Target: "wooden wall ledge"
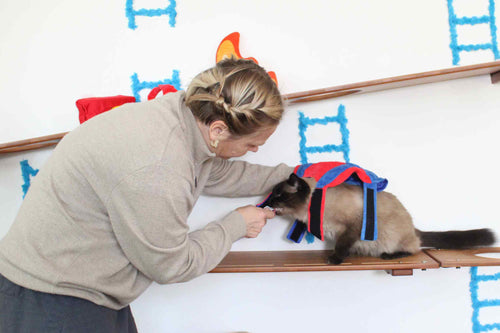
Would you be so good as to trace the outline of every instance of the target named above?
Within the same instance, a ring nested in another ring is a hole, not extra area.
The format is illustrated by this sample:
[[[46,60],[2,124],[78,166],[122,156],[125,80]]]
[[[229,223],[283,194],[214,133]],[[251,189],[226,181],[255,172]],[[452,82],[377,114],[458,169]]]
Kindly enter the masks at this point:
[[[424,250],[429,256],[433,258],[444,268],[455,267],[457,268],[462,267],[485,266],[500,266],[500,258],[481,257],[482,254],[491,253],[500,253],[500,247],[495,248],[481,248],[465,250],[448,250],[428,249]]]
[[[412,256],[398,259],[387,260],[371,257],[349,257],[340,265],[334,265],[328,264],[327,258],[332,251],[324,250],[294,251],[250,251],[230,252],[211,273],[233,273],[256,272],[292,272],[315,271],[348,271],[371,270],[384,270],[396,276],[413,274],[413,269],[434,269],[445,267],[490,266],[500,266],[500,259],[480,257],[476,255],[487,253],[500,253],[500,248],[480,248],[467,250],[424,250]]]
[[[365,93],[424,84],[490,74],[492,83],[500,82],[500,60],[498,61],[465,66],[459,66],[445,69],[393,77],[331,87],[287,94],[283,96],[290,104],[316,101],[354,94]],[[68,132],[18,141],[0,144],[0,154],[31,150],[56,145],[58,142]]]
[[[349,95],[380,91],[418,85],[445,81],[489,74],[491,78],[491,83],[497,83],[500,79],[500,60],[497,61],[465,66],[461,66],[419,73],[392,77],[356,83],[336,86],[327,88],[312,90],[284,95],[290,104],[308,102],[321,100]]]

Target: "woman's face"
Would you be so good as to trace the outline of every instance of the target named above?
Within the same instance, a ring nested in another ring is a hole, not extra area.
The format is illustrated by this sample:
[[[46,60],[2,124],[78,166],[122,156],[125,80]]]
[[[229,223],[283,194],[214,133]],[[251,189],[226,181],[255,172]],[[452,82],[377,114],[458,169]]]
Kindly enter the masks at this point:
[[[216,150],[216,155],[221,158],[228,159],[234,157],[239,157],[245,155],[248,151],[257,152],[260,146],[262,146],[267,140],[274,132],[278,126],[270,126],[272,127],[267,127],[260,130],[255,133],[234,139],[235,138],[229,138],[219,141],[219,144]]]

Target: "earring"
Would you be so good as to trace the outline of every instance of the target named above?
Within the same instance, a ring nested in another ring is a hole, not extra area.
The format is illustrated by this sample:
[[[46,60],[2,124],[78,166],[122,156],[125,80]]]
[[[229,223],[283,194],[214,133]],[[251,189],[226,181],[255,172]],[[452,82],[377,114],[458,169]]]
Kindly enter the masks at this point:
[[[211,141],[210,144],[213,148],[217,148],[218,146],[219,140],[214,140],[216,141]]]

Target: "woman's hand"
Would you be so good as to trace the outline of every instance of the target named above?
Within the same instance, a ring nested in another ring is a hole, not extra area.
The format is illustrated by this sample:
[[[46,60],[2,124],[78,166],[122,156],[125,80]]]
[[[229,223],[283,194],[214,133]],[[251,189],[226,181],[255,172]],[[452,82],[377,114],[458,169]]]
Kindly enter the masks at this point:
[[[274,218],[275,214],[271,209],[267,208],[261,208],[250,205],[236,209],[243,217],[246,223],[247,231],[246,238],[254,238],[258,236],[267,222],[267,219]]]

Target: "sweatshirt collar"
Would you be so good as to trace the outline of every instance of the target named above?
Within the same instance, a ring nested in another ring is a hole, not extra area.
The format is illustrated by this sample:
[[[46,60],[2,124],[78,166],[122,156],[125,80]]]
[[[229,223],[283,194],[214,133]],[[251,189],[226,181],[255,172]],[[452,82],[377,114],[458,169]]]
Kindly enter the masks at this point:
[[[192,149],[195,164],[202,163],[208,159],[216,156],[215,153],[211,152],[205,141],[199,128],[196,119],[190,109],[186,106],[185,101],[185,93],[181,91],[181,95],[179,99],[179,108],[182,120],[185,126],[186,134],[187,145]]]

